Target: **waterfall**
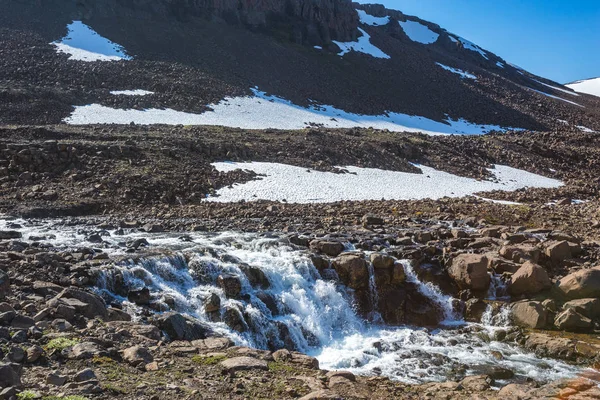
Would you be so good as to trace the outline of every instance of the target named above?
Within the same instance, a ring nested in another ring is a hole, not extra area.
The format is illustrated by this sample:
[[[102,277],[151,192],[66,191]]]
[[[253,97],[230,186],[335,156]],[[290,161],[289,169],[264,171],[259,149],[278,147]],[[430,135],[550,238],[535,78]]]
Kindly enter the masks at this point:
[[[383,323],[382,315],[378,312],[379,296],[376,283],[374,267],[372,263],[368,261],[369,285],[369,290],[372,309],[368,317],[371,322],[379,324]]]
[[[506,282],[502,279],[500,275],[491,272],[490,277],[490,286],[487,293],[486,298],[489,300],[507,300],[511,298],[508,295],[508,288]]]
[[[444,319],[443,319],[442,324],[452,325],[464,323],[462,317],[457,314],[454,309],[454,304],[455,300],[452,296],[446,295],[434,284],[430,282],[422,282],[418,277],[410,261],[408,260],[401,260],[401,262],[404,267],[407,281],[410,282],[415,283],[420,293],[433,300],[439,307],[442,310]]]

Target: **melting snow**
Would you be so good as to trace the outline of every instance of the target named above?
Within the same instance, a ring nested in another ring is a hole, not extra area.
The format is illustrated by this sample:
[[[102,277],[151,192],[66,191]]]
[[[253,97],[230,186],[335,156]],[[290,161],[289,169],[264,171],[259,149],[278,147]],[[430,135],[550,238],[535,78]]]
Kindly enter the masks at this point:
[[[497,66],[504,69],[505,67],[505,66],[502,62],[498,61],[496,64]]]
[[[498,164],[491,170],[497,178],[493,181],[481,181],[454,175],[425,166],[417,165],[423,173],[417,174],[368,168],[344,167],[349,173],[338,174],[331,172],[321,172],[284,164],[259,162],[243,163],[220,162],[213,164],[217,170],[226,172],[238,169],[249,170],[262,175],[260,180],[254,180],[217,191],[218,197],[209,197],[207,201],[228,202],[259,200],[284,201],[292,203],[317,203],[350,200],[358,201],[365,200],[403,200],[428,198],[437,199],[443,197],[460,197],[483,191],[500,190],[509,191],[527,187],[556,188],[563,185],[560,181]]]
[[[447,66],[438,62],[435,63],[447,71],[460,75],[463,78],[473,79],[477,79],[476,75],[471,74],[460,69]]]
[[[101,36],[88,26],[79,21],[75,21],[67,26],[68,30],[68,34],[60,41],[52,43],[56,47],[58,52],[66,53],[70,55],[69,59],[88,62],[99,61],[110,61],[127,60],[132,59],[125,52],[123,47]]]
[[[591,79],[579,81],[564,85],[578,92],[592,95],[600,97],[600,77]]]
[[[382,115],[362,115],[349,113],[331,106],[314,105],[308,108],[301,107],[281,98],[269,95],[253,88],[254,96],[245,97],[227,98],[217,104],[209,105],[214,110],[199,114],[188,113],[168,109],[128,110],[111,108],[96,104],[75,107],[74,113],[63,121],[73,125],[98,124],[126,124],[133,123],[145,125],[156,124],[179,125],[216,125],[252,129],[302,129],[313,124],[334,128],[348,128],[357,127],[383,129],[400,132],[420,132],[428,134],[483,134],[493,131],[516,130],[515,128],[504,128],[499,126],[474,124],[463,119],[454,120],[449,118],[445,123],[436,121],[423,117],[397,113],[389,113]]]
[[[585,108],[585,107],[579,104],[569,100],[553,95],[531,88],[527,87],[525,88],[533,91],[539,94],[558,100],[580,107]]]
[[[154,94],[154,92],[140,89],[135,89],[137,90],[129,90],[111,91],[110,93],[113,95],[117,95],[136,96],[142,96]]]
[[[439,34],[431,30],[426,26],[418,22],[414,21],[399,21],[399,23],[406,34],[411,40],[419,43],[426,44],[431,44],[437,41],[439,37]]]
[[[361,23],[373,26],[382,26],[386,25],[390,22],[390,18],[389,16],[383,17],[376,17],[369,14],[366,11],[362,10],[357,10],[360,20]]]
[[[564,89],[551,85],[545,83],[541,81],[535,79],[531,79],[534,81],[540,84],[555,90],[574,96],[578,96],[580,95],[572,91]]]
[[[583,132],[588,133],[593,133],[597,132],[593,130],[584,126],[578,125],[580,126],[575,126]]]
[[[358,28],[362,35],[362,36],[358,38],[356,42],[344,42],[332,41],[342,50],[338,54],[339,56],[343,56],[351,51],[355,51],[364,53],[372,56],[378,58],[388,59],[391,57],[370,43],[370,36],[367,32],[360,28]]]
[[[465,49],[479,53],[481,56],[487,60],[489,60],[487,53],[483,51],[480,47],[469,41],[463,38],[458,36],[454,37],[453,36],[449,36],[452,41],[456,43],[460,42]]]

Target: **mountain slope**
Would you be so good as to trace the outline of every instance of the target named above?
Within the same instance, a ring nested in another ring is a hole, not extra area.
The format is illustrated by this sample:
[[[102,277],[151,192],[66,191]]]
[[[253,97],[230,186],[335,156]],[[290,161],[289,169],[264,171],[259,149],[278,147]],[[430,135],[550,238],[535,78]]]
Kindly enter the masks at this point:
[[[232,1],[176,1],[172,0],[124,2],[113,0],[93,1],[50,1],[39,7],[28,1],[0,0],[0,46],[5,54],[1,59],[0,94],[0,123],[59,123],[71,115],[74,106],[93,104],[120,109],[169,109],[201,114],[227,97],[252,96],[254,88],[300,107],[330,107],[345,113],[379,116],[389,113],[426,118],[434,121],[467,121],[478,124],[539,130],[546,130],[560,125],[559,119],[594,129],[599,101],[594,98],[576,96],[567,88],[515,68],[499,57],[431,23],[374,5],[360,5],[344,0],[241,2],[241,9]],[[111,42],[118,44],[133,59],[114,62],[87,62],[72,60],[52,44],[68,37],[73,21],[78,21]],[[143,89],[155,93],[145,96],[113,96],[109,91]],[[319,123],[308,119],[304,124]],[[327,117],[339,118],[339,113]]]

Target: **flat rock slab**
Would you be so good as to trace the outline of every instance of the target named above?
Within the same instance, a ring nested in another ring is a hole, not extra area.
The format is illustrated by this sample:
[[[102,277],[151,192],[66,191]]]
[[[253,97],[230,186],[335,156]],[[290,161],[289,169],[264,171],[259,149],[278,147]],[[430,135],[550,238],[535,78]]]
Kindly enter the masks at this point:
[[[233,372],[237,371],[257,369],[262,370],[268,370],[268,365],[266,361],[250,357],[235,357],[220,362],[221,366],[228,370]]]

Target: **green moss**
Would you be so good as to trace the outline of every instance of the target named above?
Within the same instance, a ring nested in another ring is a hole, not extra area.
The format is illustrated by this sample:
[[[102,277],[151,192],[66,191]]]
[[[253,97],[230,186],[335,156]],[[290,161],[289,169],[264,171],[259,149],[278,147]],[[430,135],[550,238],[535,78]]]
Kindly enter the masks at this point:
[[[22,392],[17,394],[17,399],[21,400],[25,400],[36,399],[40,396],[34,392],[29,390],[26,390]]]
[[[97,356],[97,355],[92,358],[92,362],[95,364],[100,365],[113,363],[115,362],[112,358],[104,356]]]
[[[297,371],[293,366],[286,364],[278,362],[269,362],[268,365],[269,371],[276,373],[293,373]]]
[[[127,394],[127,391],[121,387],[110,384],[104,384],[103,387],[104,390],[112,393],[113,394]]]
[[[57,338],[50,340],[48,344],[43,348],[47,351],[55,351],[53,350],[61,351],[65,349],[73,346],[79,343],[79,339],[62,337],[61,338]]]
[[[192,361],[197,364],[202,365],[215,365],[227,358],[223,355],[205,356],[197,355],[192,357]]]

